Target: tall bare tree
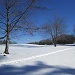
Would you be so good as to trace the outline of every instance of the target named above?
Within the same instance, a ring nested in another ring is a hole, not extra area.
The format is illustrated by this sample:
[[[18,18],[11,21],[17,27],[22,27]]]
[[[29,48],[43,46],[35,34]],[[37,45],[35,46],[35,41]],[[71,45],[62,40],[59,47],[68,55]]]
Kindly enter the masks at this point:
[[[4,53],[9,54],[9,50],[8,52],[9,48],[9,42],[11,34],[15,32],[16,33],[15,31],[19,31],[17,32],[21,31],[25,31],[31,34],[32,34],[33,30],[36,30],[35,27],[31,26],[34,24],[30,23],[29,24],[28,17],[33,13],[35,13],[33,12],[37,9],[35,8],[40,9],[42,8],[39,6],[38,7],[39,2],[38,4],[39,0],[0,0],[0,33],[2,36],[0,39],[1,39],[5,38],[6,40],[6,44]],[[44,7],[41,9],[46,9]]]
[[[49,21],[45,24],[44,24],[42,28],[45,32],[46,33],[50,36],[51,36],[54,46],[56,47],[57,37],[59,35],[63,34],[66,30],[66,26],[63,18],[57,16],[55,17],[54,17],[53,21]]]

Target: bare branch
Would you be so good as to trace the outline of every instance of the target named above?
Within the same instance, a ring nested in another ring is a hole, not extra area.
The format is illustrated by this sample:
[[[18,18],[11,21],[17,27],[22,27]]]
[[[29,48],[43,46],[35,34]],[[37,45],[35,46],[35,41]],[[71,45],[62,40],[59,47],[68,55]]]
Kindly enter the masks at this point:
[[[18,22],[27,11],[32,5],[34,2],[34,0],[32,0],[32,1],[28,7],[26,9],[17,20],[14,25],[13,25],[11,30],[9,31],[11,32]]]
[[[4,28],[0,27],[1,30],[2,28],[2,30],[6,31]]]
[[[7,24],[2,21],[0,21],[0,23],[5,25]]]
[[[7,35],[6,35],[2,37],[0,37],[0,39],[4,39]]]
[[[1,13],[0,12],[0,17],[1,15],[3,19],[7,18]]]

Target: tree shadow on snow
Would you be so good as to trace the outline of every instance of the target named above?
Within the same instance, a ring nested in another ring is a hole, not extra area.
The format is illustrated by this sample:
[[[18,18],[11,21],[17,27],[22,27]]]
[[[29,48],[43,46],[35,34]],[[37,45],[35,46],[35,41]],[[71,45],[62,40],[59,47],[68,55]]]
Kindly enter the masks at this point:
[[[0,75],[71,75],[75,75],[75,69],[71,68],[64,67],[58,66],[56,66],[48,65],[42,62],[38,61],[38,63],[37,61],[35,65],[29,65],[21,67],[12,66],[10,65],[0,66]],[[42,74],[43,73],[40,74],[39,71],[44,69],[44,70],[48,70],[46,73]],[[36,73],[37,71],[38,73],[39,74]]]

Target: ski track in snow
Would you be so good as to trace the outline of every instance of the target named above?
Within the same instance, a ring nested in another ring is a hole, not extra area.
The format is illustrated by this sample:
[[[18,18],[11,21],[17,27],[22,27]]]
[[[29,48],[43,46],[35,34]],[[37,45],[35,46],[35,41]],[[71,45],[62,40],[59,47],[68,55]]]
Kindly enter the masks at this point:
[[[23,61],[30,60],[38,58],[43,57],[54,54],[65,51],[75,48],[73,46],[72,48],[68,48],[56,51],[44,54],[39,55],[26,58],[15,60],[11,61],[3,62],[0,63],[0,66],[5,65],[11,64],[14,63],[19,63]]]

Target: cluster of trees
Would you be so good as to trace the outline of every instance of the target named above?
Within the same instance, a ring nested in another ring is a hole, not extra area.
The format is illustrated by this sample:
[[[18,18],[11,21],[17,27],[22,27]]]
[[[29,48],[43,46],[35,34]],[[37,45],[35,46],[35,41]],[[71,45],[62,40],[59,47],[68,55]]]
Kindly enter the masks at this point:
[[[57,44],[71,44],[75,43],[75,39],[74,35],[70,35],[66,34],[64,35],[58,36],[57,39]]]
[[[6,44],[6,41],[4,40],[0,40],[0,44]],[[9,41],[9,44],[17,44],[17,42],[13,41]]]
[[[42,40],[38,42],[31,42],[27,44],[32,44],[43,45],[52,45],[53,44],[51,40],[49,39],[44,39],[46,40]]]
[[[52,45],[53,44],[51,40],[49,39],[44,40],[39,41],[39,43],[37,44],[42,45]]]
[[[71,44],[75,43],[75,39],[74,35],[63,34],[63,35],[58,36],[56,42],[56,44]],[[54,42],[53,41],[49,39],[44,39],[46,40],[42,40],[38,42],[32,42],[28,44],[32,44],[45,45],[52,45]]]

